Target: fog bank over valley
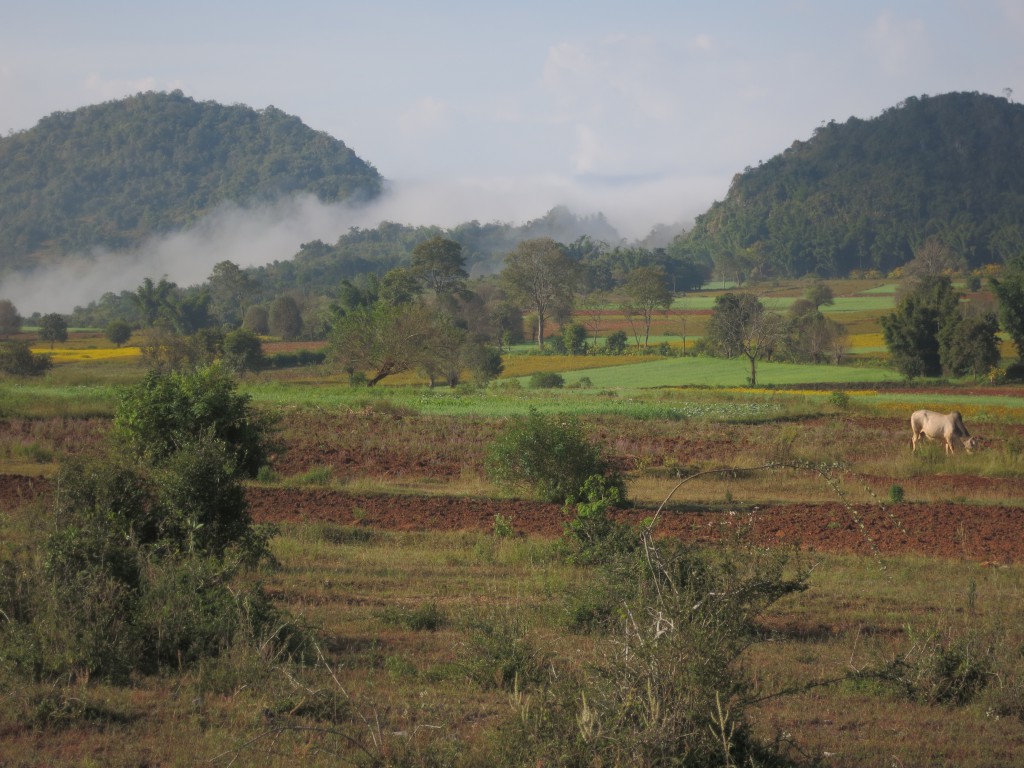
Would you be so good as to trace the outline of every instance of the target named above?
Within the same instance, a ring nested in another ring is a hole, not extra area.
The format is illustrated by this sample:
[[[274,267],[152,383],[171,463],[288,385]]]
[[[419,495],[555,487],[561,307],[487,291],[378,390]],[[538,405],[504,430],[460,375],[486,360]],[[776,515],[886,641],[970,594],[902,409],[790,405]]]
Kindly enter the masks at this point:
[[[24,317],[36,312],[66,312],[99,299],[104,293],[136,289],[147,276],[155,281],[165,277],[183,287],[204,283],[217,263],[228,259],[243,268],[290,260],[303,243],[318,239],[331,244],[352,228],[373,228],[385,220],[411,226],[433,225],[448,229],[474,220],[482,224],[497,222],[519,225],[541,217],[560,204],[579,216],[602,214],[628,243],[643,238],[658,224],[690,226],[694,217],[727,192],[728,179],[667,177],[657,178],[600,178],[570,179],[553,175],[528,178],[466,178],[447,180],[408,179],[393,181],[380,199],[364,207],[323,203],[312,196],[303,196],[256,208],[225,205],[190,229],[152,239],[133,251],[96,250],[67,257],[58,264],[43,265],[30,272],[8,274],[0,280],[0,298],[11,300]]]

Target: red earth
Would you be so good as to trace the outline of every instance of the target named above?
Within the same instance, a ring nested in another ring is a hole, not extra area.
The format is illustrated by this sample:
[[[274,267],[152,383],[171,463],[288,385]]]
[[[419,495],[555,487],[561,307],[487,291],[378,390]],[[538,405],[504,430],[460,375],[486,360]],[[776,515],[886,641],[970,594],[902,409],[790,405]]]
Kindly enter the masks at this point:
[[[663,511],[656,521],[658,535],[694,542],[715,542],[745,529],[756,543],[764,545],[795,545],[810,551],[855,553],[877,557],[906,553],[970,560],[994,565],[1024,561],[1024,508],[947,502],[847,507],[841,503],[767,505],[739,512]],[[333,489],[251,487],[248,492],[251,513],[257,522],[292,523],[329,523],[401,531],[460,530],[493,531],[496,514],[508,519],[518,535],[560,536],[566,518],[561,506],[520,500],[501,500],[445,496],[389,495],[361,495]],[[0,502],[5,510],[51,493],[51,482],[45,478],[0,474]],[[621,511],[616,515],[624,522],[640,522],[657,511],[647,508]],[[967,485],[978,478],[962,478]]]

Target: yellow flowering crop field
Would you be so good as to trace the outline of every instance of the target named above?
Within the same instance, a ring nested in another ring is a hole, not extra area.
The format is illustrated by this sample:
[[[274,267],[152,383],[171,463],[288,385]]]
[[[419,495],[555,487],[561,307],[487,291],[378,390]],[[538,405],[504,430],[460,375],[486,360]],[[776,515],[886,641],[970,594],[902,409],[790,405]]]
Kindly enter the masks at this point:
[[[32,346],[32,353],[50,356],[54,364],[77,362],[111,360],[135,358],[140,356],[140,348],[135,346],[128,346],[117,348],[81,348],[57,347],[51,350],[47,345]]]

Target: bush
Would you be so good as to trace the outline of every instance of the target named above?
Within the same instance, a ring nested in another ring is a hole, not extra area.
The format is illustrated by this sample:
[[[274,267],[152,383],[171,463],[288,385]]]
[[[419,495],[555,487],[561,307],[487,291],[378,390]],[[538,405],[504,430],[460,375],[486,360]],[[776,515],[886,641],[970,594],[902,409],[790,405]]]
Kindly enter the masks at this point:
[[[628,343],[628,336],[624,331],[620,330],[612,333],[607,336],[605,344],[607,353],[612,354],[624,354]]]
[[[262,344],[258,336],[254,333],[245,329],[240,329],[225,334],[223,342],[223,361],[226,366],[237,373],[257,370],[263,366]]]
[[[615,557],[634,551],[640,544],[640,535],[629,526],[614,521],[608,517],[608,509],[622,502],[622,492],[619,486],[608,483],[604,477],[594,475],[586,480],[579,493],[579,499],[570,499],[566,505],[566,513],[574,503],[577,513],[565,526],[563,540],[568,550],[568,562],[585,565],[607,562]]]
[[[29,343],[22,341],[10,341],[0,343],[0,372],[17,376],[40,376],[52,367],[52,361],[49,355],[37,355],[32,353]]]
[[[611,470],[598,449],[587,440],[579,423],[573,417],[555,416],[544,416],[532,408],[528,416],[511,422],[488,449],[486,467],[489,477],[501,486],[511,489],[526,489],[539,499],[559,503],[563,503],[579,494],[589,477],[597,475],[605,478],[608,487],[616,487],[624,498],[624,482],[619,474]]]
[[[238,476],[254,477],[262,465],[266,463],[271,448],[269,440],[271,421],[251,408],[249,396],[237,393],[235,378],[225,369],[216,364],[193,371],[164,373],[150,372],[141,383],[124,391],[116,409],[114,424],[116,436],[129,452],[157,464],[208,435],[225,446]]]
[[[553,372],[537,372],[531,375],[529,382],[530,388],[538,389],[551,388],[562,388],[564,385],[564,379],[560,374]]]
[[[240,567],[271,559],[268,541],[274,531],[251,524],[242,485],[243,466],[266,452],[265,426],[249,412],[247,399],[233,394],[233,383],[216,369],[187,374],[151,375],[140,386],[127,391],[115,414],[118,442],[108,454],[66,461],[61,467],[54,497],[54,526],[44,546],[45,558],[21,577],[6,563],[0,571],[0,604],[9,620],[0,627],[0,659],[37,679],[62,675],[98,676],[121,682],[137,672],[153,672],[167,664],[178,666],[218,653],[239,643],[290,653],[297,652],[296,638],[259,588],[231,588],[230,583]]]

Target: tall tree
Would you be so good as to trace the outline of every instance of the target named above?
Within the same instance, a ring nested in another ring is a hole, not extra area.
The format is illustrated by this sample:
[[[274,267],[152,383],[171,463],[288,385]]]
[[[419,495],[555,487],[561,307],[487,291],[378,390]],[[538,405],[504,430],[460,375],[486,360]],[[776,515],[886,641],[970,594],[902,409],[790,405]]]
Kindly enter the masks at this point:
[[[742,356],[747,358],[750,368],[748,383],[752,386],[757,386],[757,360],[771,356],[782,337],[782,322],[780,317],[767,309],[755,295],[729,292],[716,298],[715,305],[707,326],[706,337],[712,348],[727,357]]]
[[[231,261],[225,260],[216,264],[208,280],[208,286],[211,298],[210,311],[222,324],[237,327],[242,323],[246,311],[255,297],[256,285],[251,276]]]
[[[459,292],[465,285],[468,274],[465,269],[465,259],[462,253],[462,246],[456,241],[439,236],[435,236],[416,245],[412,250],[410,267],[414,275],[440,298]]]
[[[922,278],[899,301],[893,312],[881,318],[883,334],[893,365],[908,378],[920,376],[939,376],[942,372],[942,362],[940,352],[939,333],[944,323],[958,320],[959,295],[954,291],[948,275],[929,275]]]
[[[15,306],[10,300],[2,299],[0,302],[0,337],[5,337],[17,333],[21,330],[23,320],[19,314]]]
[[[270,332],[286,341],[292,341],[300,336],[304,327],[300,309],[294,297],[286,294],[275,299],[270,307],[268,320]]]
[[[501,280],[510,298],[522,306],[535,312],[537,317],[537,347],[543,350],[546,321],[570,310],[576,293],[577,272],[575,264],[569,259],[561,245],[549,238],[540,238],[520,242],[506,258],[504,269],[501,274]]]
[[[960,316],[948,319],[939,330],[940,355],[944,372],[950,375],[959,376],[970,374],[977,378],[983,376],[999,363],[1001,357],[998,344],[998,335],[999,325],[994,313],[987,312],[976,316]]]
[[[39,328],[39,336],[41,340],[50,342],[50,348],[52,349],[55,342],[63,342],[67,340],[68,336],[68,330],[67,321],[63,315],[56,313],[50,313],[43,316],[40,321]]]
[[[432,327],[430,314],[419,304],[394,305],[379,302],[371,307],[357,307],[340,319],[332,330],[329,346],[330,359],[351,375],[367,374],[367,384],[372,386],[388,376],[416,368],[422,361],[426,344],[431,334]]]
[[[1002,278],[991,280],[991,286],[998,300],[998,316],[1003,329],[1008,333],[1017,349],[1018,357],[1024,361],[1024,265],[1011,267]]]
[[[164,277],[157,283],[147,276],[136,290],[132,297],[142,316],[143,321],[146,327],[151,327],[161,315],[170,306],[173,294],[177,286]]]
[[[636,268],[630,273],[624,288],[628,301],[624,307],[629,315],[635,313],[641,317],[644,338],[643,345],[645,349],[649,346],[650,329],[655,311],[668,309],[673,297],[664,268],[660,266],[646,266]]]

